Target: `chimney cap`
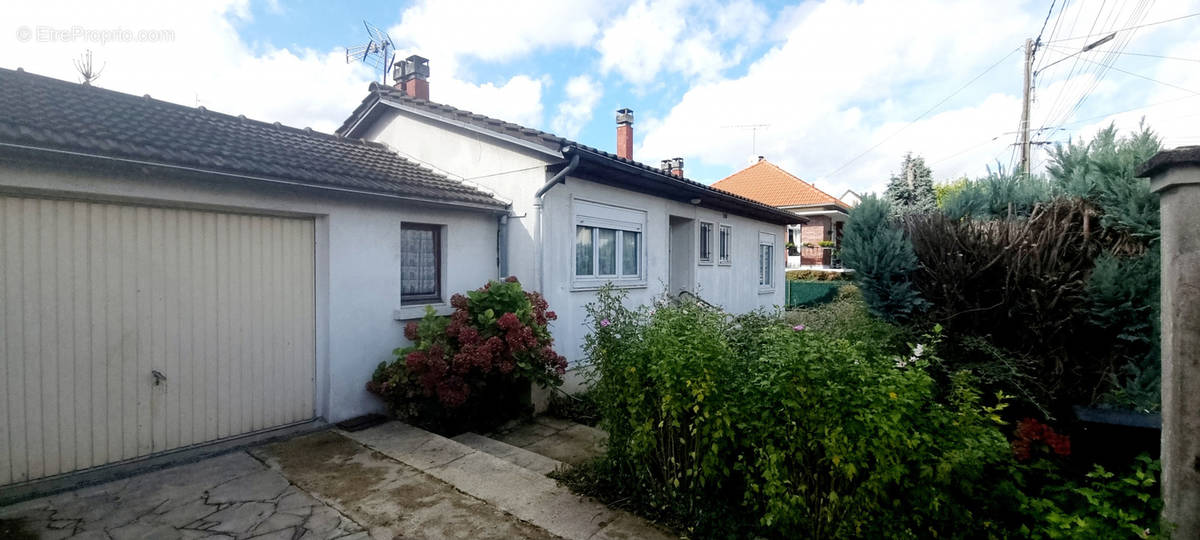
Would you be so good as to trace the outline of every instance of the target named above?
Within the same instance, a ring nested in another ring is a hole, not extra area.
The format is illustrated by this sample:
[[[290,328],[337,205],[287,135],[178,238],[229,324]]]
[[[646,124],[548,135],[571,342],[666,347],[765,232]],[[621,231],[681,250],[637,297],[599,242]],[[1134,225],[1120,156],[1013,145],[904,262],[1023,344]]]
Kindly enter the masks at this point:
[[[671,160],[673,169],[683,169],[684,161],[682,157],[676,157]]]
[[[414,79],[425,80],[430,76],[429,60],[423,57],[414,54],[401,61],[397,61],[394,65],[393,78],[398,82],[402,82]]]
[[[634,120],[633,110],[628,108],[622,108],[617,110],[616,121],[618,125],[631,125]]]

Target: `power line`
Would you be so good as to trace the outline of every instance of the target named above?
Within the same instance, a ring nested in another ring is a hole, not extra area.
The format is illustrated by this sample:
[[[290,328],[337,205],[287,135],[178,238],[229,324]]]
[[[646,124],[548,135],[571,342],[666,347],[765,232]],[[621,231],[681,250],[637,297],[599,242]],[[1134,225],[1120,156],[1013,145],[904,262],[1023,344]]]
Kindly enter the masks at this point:
[[[830,177],[871,152],[886,142],[899,134],[954,97],[984,76],[1006,60],[1014,53],[1024,47],[1015,48],[970,80],[923,112],[904,126],[876,143],[823,177]]]
[[[1200,17],[1200,12],[1190,14],[1177,17],[1170,19],[1121,28],[1098,33],[1091,33],[1084,35],[1058,39],[1051,41],[1047,41],[1047,43],[1084,39],[1113,32],[1118,32],[1136,29],[1163,24],[1194,17]]]
[[[1109,65],[1108,68],[1114,70],[1152,82],[1198,95],[1200,95],[1200,91],[1196,91],[1191,89],[1155,79],[1142,75]],[[1095,61],[1084,59],[1085,62],[1097,63]]]
[[[1193,62],[1197,62],[1200,63],[1200,58],[1190,58],[1170,56],[1159,55],[1144,53],[1125,52],[1121,51],[1114,54],[1125,56],[1134,56],[1155,58]],[[1068,52],[1071,50],[1057,46],[1050,46],[1060,52]]]

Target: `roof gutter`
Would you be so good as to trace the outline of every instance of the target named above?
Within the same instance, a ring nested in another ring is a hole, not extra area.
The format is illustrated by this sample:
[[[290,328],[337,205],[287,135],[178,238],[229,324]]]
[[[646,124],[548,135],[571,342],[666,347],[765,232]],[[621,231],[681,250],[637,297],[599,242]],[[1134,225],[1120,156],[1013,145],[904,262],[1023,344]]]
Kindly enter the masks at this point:
[[[0,148],[8,148],[113,162],[127,164],[161,168],[222,177],[250,180],[254,181],[345,193],[395,200],[416,202],[424,204],[485,210],[494,213],[508,213],[508,206],[490,205],[477,203],[450,201],[362,190],[337,186],[314,184],[274,178],[248,175],[179,165],[127,158],[121,158],[90,153],[24,145],[14,143],[0,142]]]
[[[572,154],[570,161],[566,166],[547,181],[535,194],[535,237],[534,246],[543,246],[544,233],[543,202],[543,197],[551,188],[560,183],[565,183],[567,176],[574,172],[580,163],[580,154],[570,147],[563,149],[563,154]],[[537,290],[544,293],[544,255],[545,249],[537,249],[536,269],[537,283]]]
[[[778,224],[790,224],[807,221],[803,217],[781,209],[734,196],[689,180],[650,170],[600,154],[576,147],[571,147],[567,150],[576,150],[590,161],[610,168],[617,169],[627,174],[635,175],[661,182],[665,185],[677,187],[697,195],[744,208],[742,215]]]

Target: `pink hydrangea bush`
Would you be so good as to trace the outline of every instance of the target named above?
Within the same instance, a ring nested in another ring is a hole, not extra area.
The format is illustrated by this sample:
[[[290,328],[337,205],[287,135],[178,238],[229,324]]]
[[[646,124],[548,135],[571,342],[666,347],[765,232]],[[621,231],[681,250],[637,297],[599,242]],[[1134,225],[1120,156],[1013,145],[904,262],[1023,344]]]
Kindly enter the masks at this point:
[[[460,412],[465,408],[489,414],[515,393],[525,395],[520,389],[532,382],[544,386],[559,385],[566,368],[566,359],[555,351],[548,326],[557,317],[539,293],[523,291],[515,277],[501,281],[493,281],[474,291],[453,296],[450,304],[456,309],[450,317],[439,317],[430,309],[422,320],[409,322],[405,328],[405,336],[413,345],[397,349],[395,362],[381,364],[368,386],[371,391],[385,398],[397,414],[407,418]]]

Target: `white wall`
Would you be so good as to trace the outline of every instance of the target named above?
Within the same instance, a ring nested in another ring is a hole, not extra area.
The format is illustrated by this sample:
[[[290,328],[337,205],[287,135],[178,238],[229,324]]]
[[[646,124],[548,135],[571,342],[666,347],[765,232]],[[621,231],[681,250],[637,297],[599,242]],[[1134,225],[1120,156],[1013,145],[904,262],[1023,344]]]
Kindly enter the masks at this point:
[[[67,172],[9,164],[0,165],[0,192],[256,213],[313,216],[316,224],[317,373],[316,414],[334,422],[384,408],[364,387],[378,362],[391,359],[393,348],[405,345],[402,322],[393,317],[400,306],[400,224],[405,221],[444,224],[443,296],[476,288],[496,276],[496,216],[488,213],[426,206],[282,186],[263,186],[240,181],[183,180],[170,177],[138,178],[102,173]]]
[[[569,178],[565,184],[556,186],[545,195],[546,238],[544,242],[547,282],[543,295],[560,316],[554,330],[557,349],[575,365],[583,359],[582,343],[589,330],[585,325],[586,306],[595,300],[595,290],[577,290],[572,287],[575,231],[571,207],[572,198],[647,211],[647,224],[643,237],[647,278],[646,286],[626,289],[631,305],[648,304],[667,289],[669,274],[669,217],[673,215],[694,219],[693,226],[698,227],[700,220],[732,225],[731,265],[710,264],[700,265],[696,257],[692,257],[695,283],[693,290],[698,296],[733,313],[741,313],[761,307],[769,308],[784,305],[785,227],[735,215],[574,178]],[[760,232],[775,234],[775,288],[761,291],[758,284],[758,249]],[[715,228],[713,246],[715,259],[717,244]],[[698,232],[691,237],[698,242]],[[700,252],[695,246],[693,255]]]
[[[512,203],[512,216],[508,224],[509,259],[508,274],[516,276],[524,284],[537,284],[535,231],[537,212],[534,206],[534,194],[548,179],[545,167],[562,159],[493,140],[486,136],[459,129],[452,129],[441,123],[389,109],[363,135],[364,139],[382,142],[398,153],[432,169],[495,193],[498,197]]]

